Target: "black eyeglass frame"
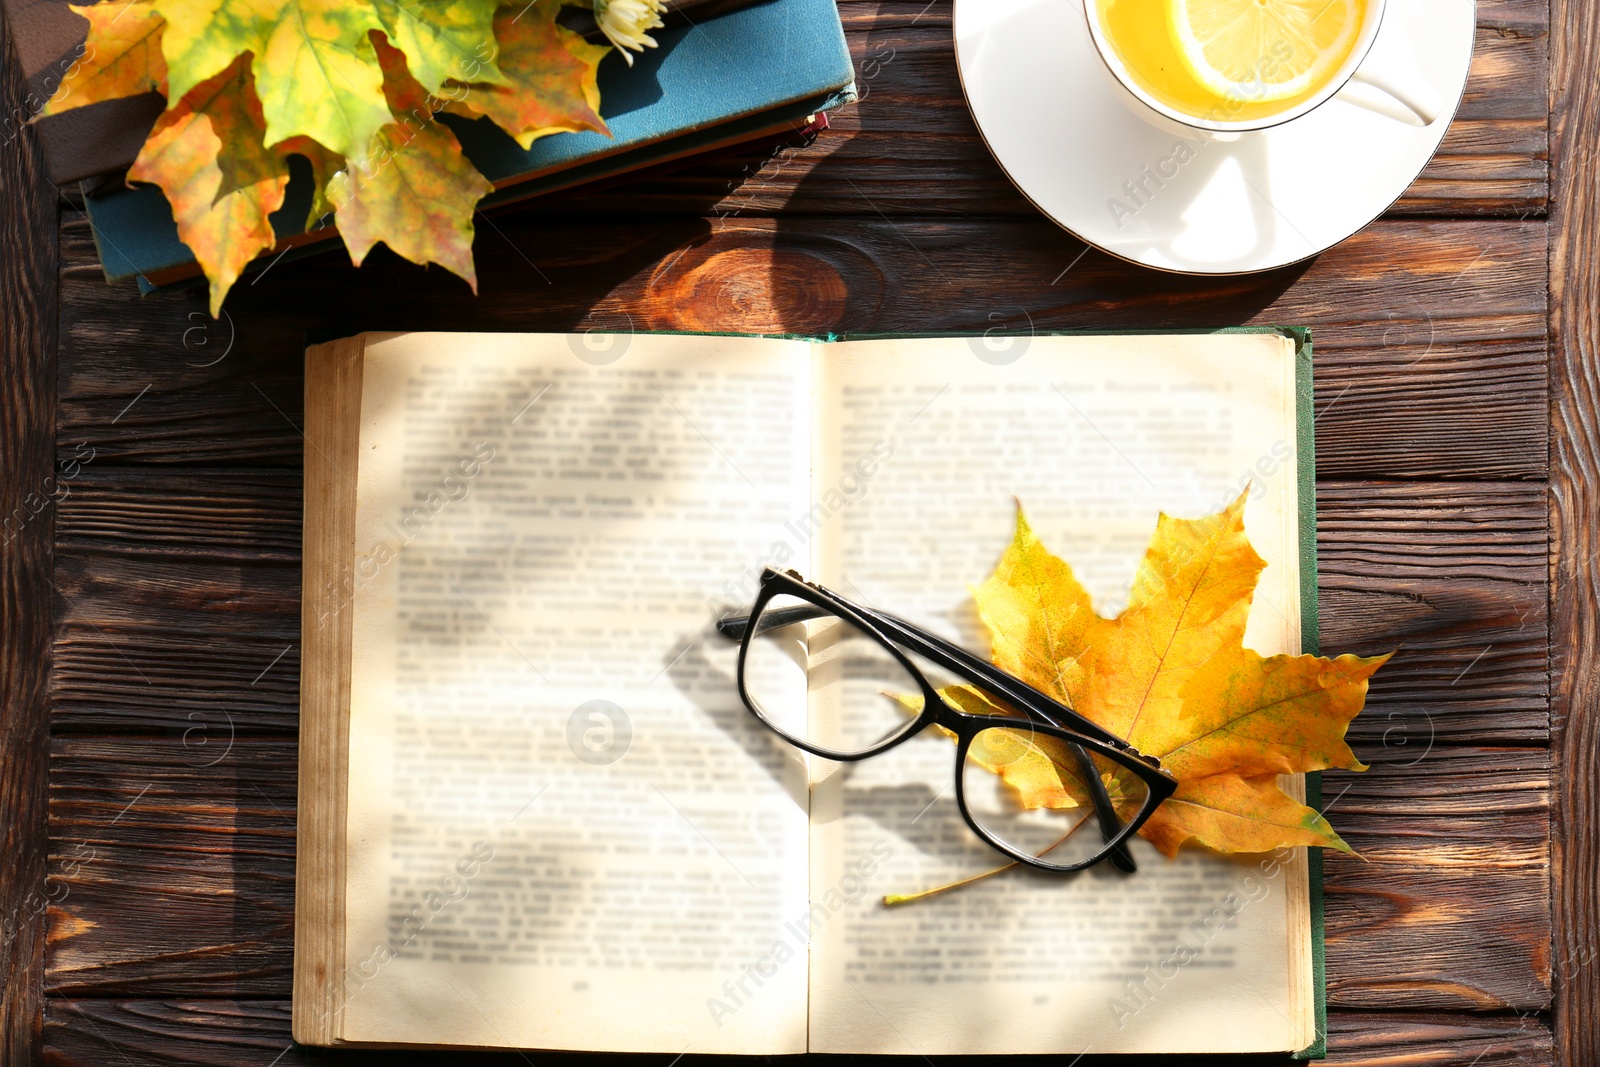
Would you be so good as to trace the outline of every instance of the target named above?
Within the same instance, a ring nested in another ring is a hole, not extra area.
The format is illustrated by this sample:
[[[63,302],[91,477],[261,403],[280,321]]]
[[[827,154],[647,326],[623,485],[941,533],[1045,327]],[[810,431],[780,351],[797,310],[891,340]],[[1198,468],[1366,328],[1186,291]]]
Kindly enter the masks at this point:
[[[716,626],[725,637],[740,640],[737,684],[742,701],[760,721],[796,747],[832,761],[853,762],[879,755],[936,724],[957,736],[955,776],[957,806],[965,822],[978,837],[1015,861],[1059,874],[1080,870],[1108,859],[1125,872],[1137,869],[1124,843],[1175,790],[1178,782],[1152,758],[1041,691],[937,635],[891,615],[858,605],[796,573],[764,568],[756,598],[749,614],[721,619]],[[860,752],[838,752],[791,735],[769,719],[746,687],[745,665],[752,639],[757,632],[827,615],[839,616],[873,638],[912,676],[922,690],[923,708],[903,729]],[[1014,847],[986,830],[971,814],[965,801],[962,770],[974,738],[986,728],[1019,729],[1017,717],[979,715],[956,708],[942,697],[900,645],[999,697],[1028,718],[1027,728],[1063,741],[1080,764],[1080,772],[1092,793],[1104,844],[1091,859],[1069,865],[1052,863]],[[1085,749],[1091,750],[1136,774],[1150,790],[1141,810],[1124,825]],[[793,608],[763,614],[774,596],[786,594],[814,605],[816,612]]]

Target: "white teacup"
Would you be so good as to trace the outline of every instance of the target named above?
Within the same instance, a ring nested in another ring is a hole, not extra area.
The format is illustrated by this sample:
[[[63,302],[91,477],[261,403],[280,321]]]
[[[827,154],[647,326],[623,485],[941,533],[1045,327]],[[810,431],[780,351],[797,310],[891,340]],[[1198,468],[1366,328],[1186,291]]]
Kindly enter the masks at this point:
[[[1388,27],[1384,21],[1388,0],[1367,0],[1365,18],[1354,45],[1343,64],[1314,95],[1281,110],[1247,119],[1231,118],[1226,112],[1226,104],[1205,116],[1197,116],[1175,108],[1152,96],[1133,78],[1105,32],[1096,0],[1082,0],[1095,49],[1116,81],[1142,104],[1171,120],[1196,129],[1225,132],[1257,130],[1285,123],[1305,114],[1343,92],[1348,101],[1401,122],[1427,127],[1437,120],[1441,110],[1437,92],[1422,77],[1401,20],[1391,17]],[[1241,96],[1238,107],[1241,111],[1253,101]]]

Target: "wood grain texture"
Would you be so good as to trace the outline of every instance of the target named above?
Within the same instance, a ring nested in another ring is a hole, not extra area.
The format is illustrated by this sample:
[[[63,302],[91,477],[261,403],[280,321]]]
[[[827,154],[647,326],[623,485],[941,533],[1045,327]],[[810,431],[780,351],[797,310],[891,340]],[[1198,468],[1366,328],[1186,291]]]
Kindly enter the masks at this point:
[[[300,487],[298,472],[107,466],[86,468],[60,509],[56,580],[62,592],[51,693],[53,728],[59,732],[161,733],[186,739],[197,752],[235,733],[292,735],[298,726]],[[1547,736],[1545,499],[1542,487],[1529,483],[1322,483],[1318,489],[1321,617],[1324,648],[1330,653],[1400,651],[1374,681],[1367,712],[1355,721],[1351,736],[1398,754],[1439,743],[1543,742]]]
[[[1469,1015],[1372,1013],[1334,1010],[1329,1015],[1329,1067],[1548,1067],[1552,1062],[1552,1040],[1548,1023],[1536,1016],[1523,1014],[1501,1015]]]
[[[292,734],[296,723],[300,661],[298,629],[301,481],[299,470],[134,470],[90,464],[72,482],[57,515],[57,553],[75,558],[74,578],[58,577],[62,603],[55,634],[51,695],[56,730],[167,731],[186,740],[197,754],[239,732],[266,729]]]
[[[1596,257],[1600,242],[1600,166],[1596,160],[1596,132],[1600,127],[1600,10],[1584,0],[1552,0],[1553,23],[1557,28],[1551,78],[1552,146],[1559,203],[1551,221],[1552,304],[1550,521],[1552,532],[1552,741],[1557,772],[1554,872],[1555,925],[1553,950],[1559,970],[1555,1023],[1558,1063],[1574,1065],[1600,1063],[1600,962],[1596,939],[1600,924],[1600,696],[1600,567],[1597,525],[1600,521],[1600,296]]]
[[[71,739],[52,742],[50,791],[51,874],[68,892],[50,911],[47,987],[51,993],[115,994],[153,988],[181,996],[288,995],[291,968],[296,794],[296,746],[293,742],[238,738],[218,749],[197,750],[178,739]]]
[[[1368,772],[1329,771],[1323,776],[1324,812],[1361,857],[1325,854],[1325,890],[1329,1004],[1373,1009],[1418,1008],[1538,1012],[1551,1006],[1549,943],[1550,920],[1549,877],[1549,753],[1542,748],[1480,749],[1440,746],[1398,759],[1357,749],[1372,764]]]
[[[222,322],[209,323],[202,294],[138,297],[132,288],[105,286],[84,229],[65,223],[59,441],[62,458],[93,447],[96,463],[299,465],[302,448],[299,353],[306,330],[333,337],[369,330],[686,330],[805,333],[849,332],[1208,328],[1245,323],[1310,325],[1317,345],[1318,473],[1327,478],[1542,478],[1548,465],[1546,247],[1542,222],[1379,223],[1308,264],[1244,278],[1201,279],[1154,274],[1092,251],[1043,220],[832,219],[555,219],[521,215],[483,229],[478,239],[482,295],[474,300],[451,279],[392,261],[361,272],[327,259],[281,264],[257,283],[238,286]]]
[[[197,756],[238,733],[294,734],[298,720],[301,478],[299,470],[212,470],[88,467],[77,480],[58,517],[58,583],[63,605],[57,622],[51,696],[56,731],[162,732],[186,740]]]
[[[138,1067],[181,1064],[190,1067],[296,1067],[333,1062],[400,1067],[441,1063],[438,1055],[395,1051],[372,1053],[314,1050],[290,1046],[288,1003],[280,1000],[70,999],[51,999],[45,1019],[45,1044],[52,1067],[89,1067],[115,1063]],[[1547,1025],[1537,1018],[1410,1013],[1333,1012],[1329,1018],[1330,1067],[1549,1067],[1551,1040]],[[451,1053],[448,1062],[476,1067],[524,1067],[528,1060],[517,1054]],[[1166,1061],[1135,1057],[1103,1058],[1087,1057],[1075,1062],[1085,1067],[1149,1067]],[[593,1055],[540,1052],[533,1061],[541,1065],[577,1065],[597,1063]],[[749,1061],[728,1057],[699,1057],[687,1062],[739,1065]]]
[[[1548,684],[1545,664],[1548,639],[1547,510],[1544,486],[1532,483],[1350,483],[1325,481],[1318,484],[1319,612],[1324,653],[1396,654],[1373,679],[1366,709],[1353,723],[1349,735],[1395,759],[1405,759],[1449,741],[1495,741],[1543,744],[1548,735]]]
[[[698,163],[653,180],[555,200],[534,211],[611,210],[759,216],[783,211],[837,215],[1037,215],[1037,211],[1011,185],[979,134],[962,96],[951,30],[952,5],[946,0],[842,0],[840,5],[863,99],[829,116],[834,127],[809,148],[796,151],[753,150],[711,162]],[[1527,0],[1484,0],[1478,4],[1478,30],[1467,92],[1438,153],[1389,213],[1393,216],[1529,216],[1545,211],[1548,190],[1546,82],[1549,48],[1547,7]]]
[[[44,912],[59,887],[46,883],[46,742],[48,726],[46,691],[49,668],[53,497],[57,489],[53,459],[56,290],[49,283],[57,272],[56,208],[32,131],[6,123],[8,142],[0,146],[0,857],[0,1044],[0,1064],[28,1064],[38,1059],[42,1002]],[[0,20],[0,116],[25,115],[23,80],[5,24]]]
[[[227,756],[208,767],[176,738],[66,738],[53,744],[51,792],[52,873],[70,892],[51,916],[47,988],[64,996],[288,996],[290,976],[296,745],[289,741],[239,738]],[[1541,1010],[1548,1005],[1548,759],[1543,749],[1481,749],[1440,746],[1410,765],[1379,761],[1365,775],[1330,775],[1325,787],[1334,824],[1367,859],[1332,858],[1327,869],[1327,919],[1331,1002],[1340,1006]]]
[[[1600,1063],[1600,982],[1591,955],[1600,869],[1595,662],[1600,573],[1592,559],[1597,454],[1593,160],[1597,15],[1575,0],[1555,0],[1556,36],[1544,0],[1482,0],[1469,93],[1440,153],[1383,222],[1309,264],[1247,279],[1180,279],[1138,271],[1091,251],[1044,219],[1012,189],[982,143],[959,96],[945,0],[840,0],[866,99],[812,146],[777,156],[741,155],[511,213],[478,228],[484,296],[378,251],[360,273],[330,258],[280,265],[234,294],[223,322],[211,323],[197,294],[138,295],[104,283],[82,219],[67,210],[60,231],[59,462],[81,464],[59,509],[55,607],[49,867],[19,874],[8,847],[0,888],[29,876],[66,894],[49,918],[49,949],[28,976],[7,958],[6,1040],[37,1041],[39,985],[48,980],[42,1051],[50,1064],[441,1062],[430,1055],[313,1053],[288,1047],[296,757],[303,336],[375,329],[694,329],[759,331],[1188,328],[1251,322],[1312,325],[1316,335],[1323,637],[1329,652],[1400,648],[1351,734],[1371,773],[1329,775],[1330,817],[1367,859],[1329,861],[1330,1064],[1470,1066]],[[39,224],[0,198],[0,339],[17,332],[12,302],[41,295],[10,235]],[[1555,634],[1557,763],[1557,827],[1552,849],[1547,642]],[[26,327],[43,339],[29,354],[54,352],[51,310]],[[1545,538],[1553,522],[1563,555],[1553,586]],[[1559,121],[1547,123],[1546,77],[1553,73]],[[524,1063],[523,1058],[451,1056],[449,1062]],[[1550,271],[1546,206],[1555,224],[1556,271]],[[0,193],[20,165],[0,159]],[[19,980],[33,1007],[11,1011]]]

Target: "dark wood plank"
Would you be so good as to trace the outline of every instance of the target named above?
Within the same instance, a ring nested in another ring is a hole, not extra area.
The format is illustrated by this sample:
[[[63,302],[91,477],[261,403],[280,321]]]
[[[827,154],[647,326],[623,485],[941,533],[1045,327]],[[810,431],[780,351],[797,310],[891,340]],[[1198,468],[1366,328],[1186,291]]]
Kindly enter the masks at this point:
[[[314,1049],[292,1044],[289,1000],[49,999],[46,1012],[45,1044],[52,1067],[118,1064],[133,1067],[180,1064],[192,1067],[303,1067],[313,1064],[358,1064],[373,1067],[418,1067],[422,1065],[463,1064],[473,1067],[526,1067],[530,1059],[519,1053],[427,1052],[393,1050],[376,1052]],[[596,1063],[594,1056],[540,1052],[537,1064]],[[711,1062],[703,1058],[688,1062],[748,1063],[727,1056]]]
[[[50,911],[47,988],[52,994],[123,993],[151,989],[192,996],[287,995],[291,975],[296,791],[296,744],[239,737],[218,751],[198,750],[175,739],[55,741],[51,747],[51,874],[68,892]]]
[[[807,149],[774,151],[760,149],[558,201],[538,210],[669,211],[708,215],[767,215],[784,211],[838,215],[1037,215],[1037,211],[1013,188],[987,148],[964,103],[953,47],[950,2],[921,0],[844,0],[840,7],[864,99],[832,115],[833,129]],[[1467,90],[1460,109],[1435,158],[1390,212],[1390,216],[1493,215],[1522,218],[1545,211],[1548,190],[1546,81],[1549,49],[1547,8],[1527,0],[1486,0],[1478,4],[1478,30]]]
[[[1420,758],[1433,746],[1460,740],[1541,743],[1548,737],[1548,684],[1545,664],[1549,630],[1545,488],[1535,483],[1324,483],[1318,485],[1319,610],[1323,648],[1328,653],[1397,654],[1372,680],[1367,709],[1352,723],[1351,735],[1397,759]]]
[[[1536,1015],[1442,1015],[1374,1013],[1331,1010],[1328,1031],[1329,1067],[1514,1067],[1547,1067],[1552,1061],[1552,1041],[1548,1023]]]
[[[216,564],[299,564],[300,553],[301,481],[299,470],[175,469],[134,471],[126,468],[85,466],[76,478],[63,480],[65,497],[58,510],[55,532],[56,548],[66,554],[95,554],[113,543],[123,557],[180,558]]]
[[[87,467],[60,508],[57,554],[60,597],[51,698],[57,732],[164,732],[187,739],[196,752],[238,732],[291,735],[297,730],[300,488],[297,471]],[[1542,487],[1529,483],[1323,483],[1319,487],[1320,596],[1324,646],[1329,653],[1400,651],[1373,683],[1368,711],[1355,721],[1351,736],[1402,755],[1450,742],[1541,742],[1547,737],[1545,503]]]
[[[1525,218],[1547,210],[1549,189],[1547,92],[1550,47],[1548,6],[1539,2],[1482,0],[1477,5],[1479,26],[1470,74],[1460,109],[1437,154],[1390,213],[1406,215],[1465,215],[1510,214]]]
[[[86,1067],[111,1063],[238,1067],[244,1065],[287,1067],[335,1062],[405,1067],[415,1064],[458,1063],[481,1067],[527,1063],[517,1054],[326,1051],[291,1047],[289,1035],[289,1004],[281,1000],[50,999],[45,1020],[45,1043],[50,1063],[58,1067]],[[1548,1067],[1551,1040],[1548,1026],[1538,1018],[1434,1014],[1377,1013],[1334,1011],[1329,1018],[1330,1067]],[[579,1054],[539,1053],[539,1064],[593,1064],[596,1058]],[[1165,1061],[1133,1057],[1084,1059],[1081,1063],[1140,1067]],[[729,1058],[696,1057],[692,1064],[748,1062]]]
[[[291,950],[295,744],[288,741],[239,738],[227,756],[209,767],[175,738],[67,738],[54,741],[51,786],[52,872],[69,893],[51,914],[47,988],[63,996],[287,996]],[[1499,750],[1439,746],[1413,765],[1379,761],[1365,775],[1330,775],[1326,787],[1332,822],[1366,859],[1329,858],[1327,886],[1330,997],[1342,1006],[1540,1010],[1548,1005],[1547,754],[1541,749]]]
[[[1560,967],[1555,1029],[1558,1062],[1567,1067],[1600,1063],[1600,962],[1595,933],[1600,927],[1600,681],[1600,564],[1596,525],[1600,510],[1600,286],[1595,259],[1600,242],[1600,164],[1596,161],[1594,132],[1600,124],[1600,8],[1583,0],[1553,0],[1552,143],[1557,200],[1551,222],[1552,412],[1550,520],[1552,531],[1552,742],[1558,775],[1555,796],[1554,860],[1555,926],[1552,950]]]
[[[1422,758],[1373,756],[1368,772],[1326,771],[1323,784],[1325,814],[1361,857],[1326,853],[1325,888],[1329,1003],[1341,1006],[1386,1010],[1413,1009],[1542,1011],[1550,1007],[1549,754],[1543,748],[1479,749],[1436,746]]]
[[[397,264],[357,271],[330,258],[279,265],[257,283],[239,286],[221,323],[210,324],[200,295],[166,294],[145,298],[102,282],[86,231],[66,223],[59,438],[62,459],[92,447],[96,465],[120,462],[299,466],[303,331],[335,335],[368,329],[497,330],[691,330],[807,333],[933,330],[978,333],[1000,326],[1036,330],[1218,327],[1246,323],[1311,325],[1317,342],[1319,473],[1338,478],[1539,478],[1546,472],[1546,238],[1541,222],[1381,223],[1306,265],[1243,278],[1203,279],[1154,274],[1091,251],[1043,220],[827,219],[581,219],[518,215],[483,229],[477,242],[483,295],[476,299],[446,275]]]
[[[58,887],[47,882],[46,798],[48,711],[46,692],[50,659],[50,592],[53,499],[57,491],[53,459],[57,292],[51,282],[57,272],[56,205],[32,130],[18,129],[12,116],[27,116],[23,81],[7,26],[0,19],[0,110],[12,135],[0,150],[0,425],[0,856],[0,1063],[35,1063],[41,1034],[44,912]]]
[[[1317,424],[1318,470],[1327,477],[1442,476],[1500,478],[1541,478],[1547,462],[1546,353],[1543,338],[1473,336],[1458,342],[1448,336],[1469,324],[1442,323],[1411,305],[1382,313],[1376,321],[1389,324],[1385,334],[1371,347],[1337,348],[1317,343]],[[1518,317],[1500,319],[1515,335]]]
[[[94,553],[64,546],[56,559],[56,645],[62,658],[52,684],[55,701],[115,710],[111,723],[119,728],[171,728],[202,746],[271,709],[283,730],[293,732],[299,673],[299,547],[291,560],[220,560],[206,550],[206,534],[216,534],[198,522],[189,550],[176,544],[160,556],[133,536],[129,545],[105,541]],[[294,517],[298,523],[299,501],[294,498]]]
[[[185,738],[197,756],[242,731],[296,732],[300,643],[298,632],[301,482],[298,470],[95,468],[90,464],[71,484],[57,521],[57,551],[62,562],[51,698],[56,730],[164,731]]]

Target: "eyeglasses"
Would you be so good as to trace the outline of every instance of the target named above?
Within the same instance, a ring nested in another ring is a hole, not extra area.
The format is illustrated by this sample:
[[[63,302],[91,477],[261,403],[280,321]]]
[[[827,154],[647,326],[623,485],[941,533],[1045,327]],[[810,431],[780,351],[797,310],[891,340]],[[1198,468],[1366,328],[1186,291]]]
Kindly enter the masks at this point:
[[[738,688],[747,709],[789,743],[829,761],[857,761],[883,753],[935,724],[956,740],[955,799],[966,824],[983,840],[1015,861],[1048,871],[1075,872],[1107,859],[1124,872],[1137,869],[1124,843],[1175,790],[1178,782],[1151,758],[1044,693],[940,637],[893,616],[854,603],[791,572],[765,568],[751,613],[718,622],[722,635],[739,641]],[[943,698],[920,664],[930,665],[967,683]],[[1079,833],[1093,819],[1094,830]]]

